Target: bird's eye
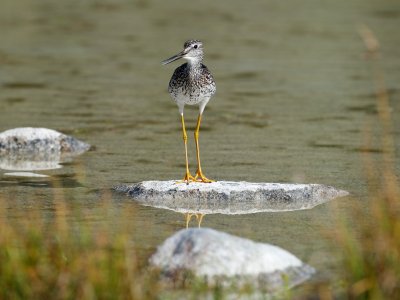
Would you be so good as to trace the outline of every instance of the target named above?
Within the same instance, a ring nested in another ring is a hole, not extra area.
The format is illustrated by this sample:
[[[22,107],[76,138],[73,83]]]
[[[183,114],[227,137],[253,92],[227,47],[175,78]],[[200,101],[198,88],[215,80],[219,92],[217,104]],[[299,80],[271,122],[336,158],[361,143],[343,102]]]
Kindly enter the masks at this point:
[[[198,47],[198,45],[196,44],[192,47],[195,49],[199,48]]]

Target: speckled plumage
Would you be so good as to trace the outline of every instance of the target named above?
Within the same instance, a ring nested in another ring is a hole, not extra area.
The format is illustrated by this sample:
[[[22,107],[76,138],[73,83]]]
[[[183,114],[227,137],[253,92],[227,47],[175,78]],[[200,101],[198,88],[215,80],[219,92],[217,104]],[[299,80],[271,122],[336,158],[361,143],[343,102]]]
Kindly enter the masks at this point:
[[[216,86],[212,75],[205,65],[201,63],[198,65],[191,66],[189,63],[185,63],[176,69],[169,83],[168,90],[174,100],[177,102],[182,98],[183,104],[195,105],[206,99],[208,100],[216,91]]]
[[[168,91],[177,104],[180,112],[181,118],[183,137],[185,149],[185,158],[186,172],[183,181],[187,183],[200,181],[206,183],[214,182],[203,175],[200,162],[199,141],[199,133],[202,116],[205,107],[211,97],[216,91],[216,85],[212,75],[205,65],[202,63],[203,59],[203,45],[201,41],[197,40],[190,40],[185,42],[183,51],[163,61],[162,64],[165,65],[182,58],[189,61],[182,65],[175,70],[169,84]],[[187,136],[184,119],[184,105],[199,105],[199,114],[196,127],[194,133],[198,166],[195,176],[191,175],[189,169],[187,145]]]
[[[188,62],[183,64],[175,70],[169,83],[168,90],[172,97],[178,105],[182,114],[185,103],[186,104],[191,105],[199,105],[200,109],[200,113],[202,113],[205,106],[211,97],[216,91],[216,85],[212,75],[206,66],[202,63],[203,59],[203,45],[201,41],[197,40],[190,40],[185,42],[184,46],[184,50],[180,53],[163,62],[166,64],[182,57],[188,60]]]

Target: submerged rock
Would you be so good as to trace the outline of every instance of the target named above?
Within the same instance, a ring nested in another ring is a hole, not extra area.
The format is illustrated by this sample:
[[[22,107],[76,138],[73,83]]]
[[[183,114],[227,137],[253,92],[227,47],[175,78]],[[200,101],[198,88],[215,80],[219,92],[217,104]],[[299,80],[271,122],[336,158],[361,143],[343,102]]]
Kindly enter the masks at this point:
[[[315,184],[293,184],[271,183],[260,183],[238,182],[221,181],[210,183],[190,183],[189,185],[173,181],[145,181],[130,185],[122,185],[115,187],[115,190],[125,193],[141,204],[159,208],[168,209],[184,213],[188,212],[206,214],[218,213],[225,214],[243,214],[272,211],[285,211],[305,209],[309,209],[338,197],[347,196],[348,192],[342,190],[338,190],[330,186]]]
[[[90,149],[90,145],[74,138],[51,129],[25,127],[27,128],[17,128],[5,131],[0,134],[0,168],[7,170],[36,170],[55,169],[61,167],[58,163],[64,161],[73,156],[78,155]]]
[[[174,281],[185,280],[186,275],[204,279],[210,285],[218,283],[237,284],[238,287],[249,284],[254,287],[267,291],[274,291],[284,287],[291,287],[303,282],[311,277],[315,270],[287,251],[276,246],[256,242],[207,228],[201,229],[188,229],[179,231],[169,238],[158,248],[156,253],[150,259],[150,265],[160,269],[164,278]]]

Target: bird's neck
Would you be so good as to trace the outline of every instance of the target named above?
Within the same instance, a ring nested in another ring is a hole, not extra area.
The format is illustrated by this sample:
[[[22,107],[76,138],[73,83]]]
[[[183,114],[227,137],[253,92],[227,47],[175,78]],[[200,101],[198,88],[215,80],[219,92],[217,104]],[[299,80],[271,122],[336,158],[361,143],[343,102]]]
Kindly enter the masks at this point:
[[[188,61],[188,65],[189,69],[197,69],[201,68],[202,63],[202,59],[189,59]]]

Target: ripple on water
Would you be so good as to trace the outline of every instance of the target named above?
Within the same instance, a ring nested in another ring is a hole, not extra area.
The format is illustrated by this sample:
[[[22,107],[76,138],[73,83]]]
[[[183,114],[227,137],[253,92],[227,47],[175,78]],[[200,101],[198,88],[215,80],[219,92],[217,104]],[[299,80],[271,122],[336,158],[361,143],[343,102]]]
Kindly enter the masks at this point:
[[[11,82],[7,83],[4,83],[3,86],[4,88],[11,89],[43,89],[47,88],[47,85],[45,83],[33,82]]]

